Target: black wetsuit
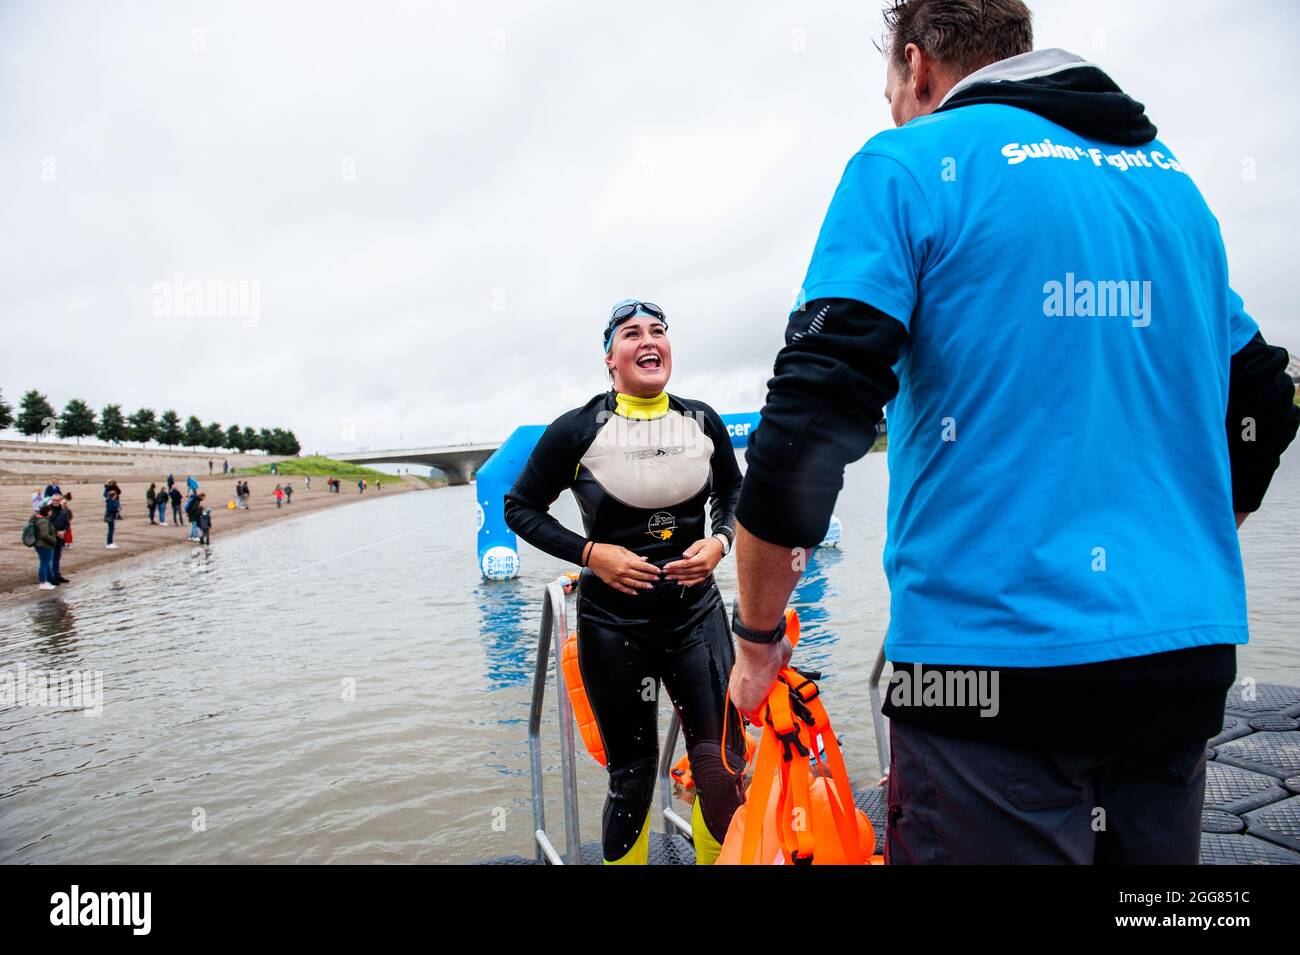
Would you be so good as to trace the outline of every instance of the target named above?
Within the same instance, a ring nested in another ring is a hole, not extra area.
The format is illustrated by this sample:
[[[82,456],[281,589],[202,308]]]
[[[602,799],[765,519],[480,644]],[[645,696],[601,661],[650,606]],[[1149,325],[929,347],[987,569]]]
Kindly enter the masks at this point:
[[[679,559],[690,544],[716,533],[734,540],[734,511],[742,479],[725,425],[708,405],[663,394],[657,399],[630,399],[610,391],[559,417],[546,429],[504,505],[507,524],[526,541],[554,556],[580,564],[586,541],[623,546],[659,567]],[[680,715],[698,798],[695,823],[697,852],[709,852],[701,842],[719,842],[742,799],[738,774],[725,770],[720,755],[726,685],[735,656],[721,596],[712,578],[687,588],[667,579],[633,596],[618,592],[586,568],[580,577],[577,616],[579,667],[607,754],[610,783],[602,825],[605,860],[621,860],[639,845],[652,800],[657,758],[657,691],[661,679]],[[565,488],[571,488],[579,504],[586,537],[567,530],[547,510]],[[729,763],[734,771],[743,766],[743,735],[733,707],[726,713]],[[705,503],[709,505],[711,524],[706,530]]]

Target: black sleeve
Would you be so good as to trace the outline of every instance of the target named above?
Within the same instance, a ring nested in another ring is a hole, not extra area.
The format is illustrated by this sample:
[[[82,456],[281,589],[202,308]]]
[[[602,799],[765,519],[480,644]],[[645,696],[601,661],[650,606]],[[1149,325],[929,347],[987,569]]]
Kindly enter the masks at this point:
[[[823,539],[842,483],[844,466],[862,457],[873,445],[884,405],[898,392],[898,381],[892,369],[907,338],[903,324],[873,307],[851,299],[815,299],[790,315],[784,348],[778,353],[760,423],[751,435],[746,454],[747,467],[737,512],[738,520],[759,539],[784,546],[814,546]]]
[[[580,564],[586,539],[568,529],[549,513],[549,508],[563,490],[571,487],[580,458],[576,446],[576,434],[568,414],[549,425],[540,438],[522,472],[505,499],[504,514],[507,525],[528,543],[557,558]]]
[[[721,533],[734,545],[736,512],[743,480],[731,441],[725,425],[718,414],[710,406],[699,404],[698,409],[702,417],[705,430],[713,442],[712,473],[712,483],[710,499],[710,535]]]
[[[1231,358],[1226,428],[1231,466],[1233,502],[1235,512],[1250,513],[1259,508],[1283,452],[1295,437],[1300,423],[1300,408],[1294,404],[1295,387],[1286,370],[1289,358],[1285,348],[1270,346],[1258,333]]]

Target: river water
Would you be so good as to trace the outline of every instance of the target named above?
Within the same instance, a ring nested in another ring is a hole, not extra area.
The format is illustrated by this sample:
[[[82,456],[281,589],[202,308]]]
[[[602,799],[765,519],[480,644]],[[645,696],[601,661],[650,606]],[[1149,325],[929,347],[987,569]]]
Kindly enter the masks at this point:
[[[11,863],[458,862],[532,851],[526,728],[543,584],[566,567],[525,546],[523,578],[485,584],[476,568],[474,487],[458,487],[359,502],[222,539],[218,523],[206,564],[183,552],[84,581],[49,598],[0,612],[0,673],[100,671],[104,684],[99,717],[66,707],[16,706],[0,709],[0,861]],[[879,775],[866,685],[887,621],[888,594],[879,560],[884,537],[885,456],[877,453],[850,467],[837,511],[845,529],[842,549],[819,551],[795,597],[805,629],[795,663],[825,672],[822,688],[857,787],[869,786]],[[1253,641],[1239,652],[1239,672],[1265,682],[1300,684],[1300,547],[1300,453],[1283,464],[1265,506],[1242,529]],[[563,840],[553,685],[546,707],[547,818],[558,844]],[[583,838],[597,839],[605,772],[584,754],[579,765]],[[734,593],[734,564],[727,559],[717,575],[727,603]],[[565,494],[555,511],[567,524],[580,527],[571,497]]]

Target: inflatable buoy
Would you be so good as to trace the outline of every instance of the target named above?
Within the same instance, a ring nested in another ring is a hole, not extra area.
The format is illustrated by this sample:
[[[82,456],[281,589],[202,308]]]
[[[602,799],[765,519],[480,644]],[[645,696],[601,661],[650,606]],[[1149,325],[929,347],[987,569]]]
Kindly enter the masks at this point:
[[[819,690],[812,678],[789,666],[783,668],[759,711],[763,725],[751,783],[744,802],[732,818],[717,862],[724,864],[872,864],[875,836],[869,818],[855,806],[846,767]],[[793,644],[798,638],[797,613],[786,610],[787,630]],[[812,778],[809,758],[813,756],[822,773]],[[726,766],[725,738],[720,752]]]
[[[575,721],[578,725],[582,739],[590,755],[603,766],[608,765],[603,741],[585,690],[578,661],[577,632],[567,638],[562,648],[561,665]]]
[[[869,819],[850,802],[846,808],[839,804],[835,793],[825,778],[816,777],[809,784],[808,798],[811,840],[816,847],[811,864],[821,865],[872,864],[875,839],[874,829]],[[755,864],[786,864],[786,859],[781,836],[777,829],[777,812],[770,811],[763,813],[763,826],[756,857],[750,861]],[[717,864],[741,864],[747,860],[742,858],[749,804],[749,799],[733,815]],[[851,812],[856,822],[856,845],[847,848],[837,829],[836,813],[845,816]],[[772,775],[766,804],[772,808],[779,804],[781,780],[780,775]]]

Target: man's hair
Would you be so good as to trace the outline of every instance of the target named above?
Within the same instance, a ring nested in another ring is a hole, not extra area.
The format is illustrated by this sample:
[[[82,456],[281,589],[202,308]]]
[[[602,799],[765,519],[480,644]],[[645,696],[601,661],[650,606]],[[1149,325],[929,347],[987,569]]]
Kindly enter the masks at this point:
[[[907,65],[904,52],[908,44],[915,44],[926,53],[963,76],[996,61],[1031,51],[1033,46],[1032,15],[1023,0],[894,0],[884,13],[886,32],[882,51],[888,55],[901,75],[907,76]]]

